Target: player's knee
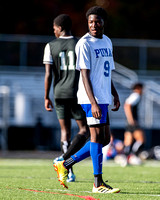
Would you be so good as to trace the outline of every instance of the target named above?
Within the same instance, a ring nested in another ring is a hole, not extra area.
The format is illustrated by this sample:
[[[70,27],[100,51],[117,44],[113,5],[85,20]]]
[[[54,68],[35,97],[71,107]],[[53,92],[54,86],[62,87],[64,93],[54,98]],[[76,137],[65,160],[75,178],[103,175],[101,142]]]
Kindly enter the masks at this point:
[[[88,138],[90,134],[89,133],[89,128],[86,126],[82,126],[84,127],[81,127],[78,134],[83,135],[87,138]]]

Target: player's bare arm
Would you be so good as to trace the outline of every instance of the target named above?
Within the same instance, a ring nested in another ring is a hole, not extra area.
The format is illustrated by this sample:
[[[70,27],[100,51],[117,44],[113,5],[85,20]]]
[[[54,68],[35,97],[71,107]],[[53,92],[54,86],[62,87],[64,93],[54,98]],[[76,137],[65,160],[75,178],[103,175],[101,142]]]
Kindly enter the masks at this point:
[[[124,105],[124,109],[127,120],[129,125],[135,125],[135,121],[132,114],[132,109],[130,104],[125,103]]]
[[[85,69],[81,69],[82,78],[86,92],[91,103],[92,109],[92,113],[93,117],[97,119],[101,119],[101,110],[97,103],[93,93],[92,87],[89,76],[90,72],[90,70]]]
[[[52,74],[51,65],[49,64],[45,64],[45,98],[44,96],[45,102],[45,109],[48,111],[52,111],[53,107],[52,101],[50,100],[49,95],[51,85],[52,81]]]
[[[115,87],[114,86],[113,82],[111,80],[111,91],[114,98],[114,107],[116,107],[111,110],[114,111],[118,111],[120,106],[120,102],[118,93],[117,92]]]

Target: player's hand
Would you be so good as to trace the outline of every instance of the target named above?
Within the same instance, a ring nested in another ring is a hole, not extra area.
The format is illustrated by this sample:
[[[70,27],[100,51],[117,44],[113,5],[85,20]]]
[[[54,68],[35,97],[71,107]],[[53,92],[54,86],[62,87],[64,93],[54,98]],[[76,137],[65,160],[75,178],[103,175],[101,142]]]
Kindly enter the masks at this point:
[[[99,119],[101,119],[102,115],[101,108],[97,105],[99,104],[93,104],[91,110],[92,110],[92,114],[94,118]]]
[[[49,99],[45,99],[45,108],[46,110],[51,112],[53,109],[54,108],[51,100],[48,98]]]
[[[120,102],[118,97],[114,97],[114,108],[110,110],[114,111],[118,111],[120,106]]]

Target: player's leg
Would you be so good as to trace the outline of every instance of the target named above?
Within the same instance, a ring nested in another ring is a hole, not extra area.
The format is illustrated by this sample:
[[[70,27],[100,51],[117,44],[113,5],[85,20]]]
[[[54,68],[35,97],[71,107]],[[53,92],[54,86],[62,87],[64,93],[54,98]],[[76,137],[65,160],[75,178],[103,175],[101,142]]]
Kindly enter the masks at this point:
[[[91,141],[87,142],[79,151],[64,162],[62,163],[61,161],[60,167],[59,167],[62,172],[62,177],[64,177],[64,171],[66,172],[68,168],[75,164],[75,163],[79,162],[84,159],[91,155],[92,159],[93,166],[95,177],[95,184],[93,190],[93,192],[104,193],[112,193],[119,192],[119,189],[114,189],[104,183],[102,179],[102,162],[103,158],[102,149],[103,145],[102,142],[104,139],[105,132],[104,134],[106,119],[106,113],[108,112],[105,112],[105,116],[103,115],[105,119],[105,121],[102,126],[94,126],[90,127],[91,139]],[[92,123],[93,123],[96,121],[97,124],[97,120],[93,119]],[[65,180],[63,178],[63,183],[66,184]],[[63,170],[61,170],[62,167]],[[60,175],[57,176],[60,177]]]
[[[133,136],[135,140],[135,141],[132,147],[132,151],[137,157],[142,150],[143,150],[144,146],[145,138],[144,133],[141,129],[137,129],[133,132]]]
[[[111,134],[110,125],[106,125],[105,128],[105,133],[104,137],[103,146],[104,147],[110,143]]]
[[[56,157],[56,161],[65,160],[69,158],[69,157],[75,153],[84,145],[86,141],[89,136],[89,130],[87,125],[85,112],[83,111],[82,107],[78,104],[76,99],[70,99],[68,113],[70,113],[70,116],[75,119],[79,128],[79,132],[77,133],[73,139],[71,144],[68,148],[66,152],[61,156],[57,158]],[[75,181],[75,174],[74,176],[73,171],[70,171],[69,175],[68,173],[68,182],[72,182]],[[66,128],[66,127],[67,126],[63,127]]]
[[[75,119],[79,128],[79,130],[78,132],[73,139],[71,143],[71,144],[66,152],[62,155],[64,160],[68,159],[68,158],[79,150],[85,143],[89,136],[89,129],[87,125],[86,116],[84,111],[80,105],[78,104],[77,103],[77,99],[70,99],[68,106],[69,108],[67,112],[70,113],[70,118],[73,117],[71,118]],[[62,115],[66,115],[65,113]]]
[[[55,107],[56,111],[60,126],[61,130],[61,150],[63,154],[62,155],[66,153],[70,145],[71,137],[71,118],[70,105],[68,99],[55,99]],[[55,163],[61,160],[64,160],[62,156],[59,157],[54,159],[53,162],[54,163]],[[74,180],[73,178],[72,181],[75,181],[75,177],[73,173],[73,169],[71,168],[70,167],[69,171],[72,176],[74,176]]]
[[[63,156],[65,160],[78,151],[85,143],[89,136],[89,129],[87,125],[86,116],[85,112],[82,108],[77,102],[77,99],[72,99],[71,106],[71,115],[73,119],[75,119],[77,124],[79,128],[79,130],[75,137],[73,138],[72,143],[66,154]]]
[[[71,119],[59,119],[59,121],[61,129],[61,150],[63,154],[63,155],[68,152],[69,146],[70,146],[71,134]],[[70,167],[69,169],[68,180],[66,181],[70,182],[74,182],[75,180],[75,175],[74,175],[72,167]]]
[[[103,181],[102,178],[102,168],[103,156],[102,152],[103,142],[104,136],[103,138],[104,130],[104,126],[100,127],[90,127],[91,141],[90,152],[92,160],[94,176],[94,186],[97,187],[101,186]]]
[[[78,105],[76,100],[72,102],[73,106],[72,105],[72,110],[71,112],[74,119],[76,119],[77,125],[78,123],[79,130],[78,134],[74,138],[70,147],[65,155],[63,155],[64,159],[66,160],[71,157],[72,157],[71,155],[75,154],[71,160],[73,159],[73,160],[70,164],[70,160],[68,163],[70,165],[72,165],[72,163],[78,162],[87,157],[90,156],[90,142],[86,144],[83,148],[81,148],[85,143],[87,139],[89,136],[89,129],[87,124],[86,115],[84,111],[80,105]],[[66,164],[67,166],[67,163]]]
[[[71,116],[68,108],[69,106],[67,104],[67,99],[55,99],[55,100],[54,104],[57,115],[59,122],[61,130],[61,149],[63,153],[67,153],[66,152],[69,146],[71,138]]]
[[[132,145],[133,141],[133,136],[132,132],[128,131],[125,131],[124,136],[124,152],[127,157],[131,152]]]
[[[107,119],[105,120],[107,120],[105,125],[104,136],[103,147],[104,147],[110,143],[111,135],[110,124],[109,115],[107,111]]]
[[[61,149],[63,154],[67,152],[69,145],[70,147],[71,133],[71,120],[69,119],[59,119],[59,123],[61,128]]]
[[[77,133],[73,139],[71,144],[67,151],[63,156],[64,160],[68,159],[71,155],[75,154],[79,149],[81,149],[86,142],[87,138],[88,140],[89,134],[89,130],[87,124],[86,126],[86,122],[85,118],[82,120],[76,120],[77,123],[79,128],[79,132]]]
[[[79,132],[78,133],[75,137],[72,142],[72,144],[69,149],[70,151],[69,150],[70,155],[72,151],[72,155],[69,158],[65,160],[64,165],[67,169],[71,166],[90,156],[90,141],[89,141],[86,143],[87,138],[89,137],[89,132],[90,134],[89,128],[87,124],[86,115],[84,111],[80,105],[77,105],[77,108],[75,109],[76,105],[72,111],[72,114],[76,120],[77,123],[79,128]],[[81,120],[77,118],[82,118]],[[66,157],[69,155],[65,154],[67,155]]]
[[[109,129],[106,128],[110,128],[106,125],[107,122],[108,108],[107,104],[104,108],[104,104],[103,106],[99,105],[101,108],[103,119],[97,121],[97,120],[93,118],[91,123],[89,127],[90,129],[91,140],[90,151],[91,156],[93,165],[94,179],[94,188],[98,188],[99,187],[103,184],[102,175],[102,168],[103,158],[102,147],[109,143],[110,140]]]
[[[143,137],[141,133],[137,131],[136,126],[133,126],[131,130],[130,131],[126,131],[124,135],[124,152],[127,157],[127,163],[131,165],[140,165],[142,163],[141,160],[138,156],[139,153],[143,147]],[[136,139],[139,139],[139,141],[136,141]]]
[[[84,159],[90,156],[90,141],[86,143],[79,151],[69,158],[62,163],[62,162],[55,163],[55,165],[54,166],[57,172],[59,179],[62,183],[63,186],[64,184],[67,188],[67,184],[65,178],[67,177],[64,175],[67,170],[68,173],[68,169],[74,165],[75,163],[79,162]],[[86,122],[82,124],[79,123],[80,129],[82,134],[82,131],[86,130],[86,128],[84,129],[85,124]],[[78,138],[78,141],[76,137],[75,143],[76,143],[80,140]],[[74,150],[75,149],[72,149],[72,153]],[[82,109],[83,113],[85,112]],[[80,136],[82,135],[80,134],[79,134]],[[74,112],[73,113],[74,115]],[[58,165],[60,166],[57,166]]]
[[[79,151],[69,158],[67,160],[63,161],[56,162],[54,165],[55,170],[57,171],[58,179],[60,181],[61,185],[62,185],[67,188],[68,188],[67,181],[67,177],[69,173],[69,169],[75,164],[86,158],[90,156],[90,141],[88,141]]]
[[[92,159],[93,168],[94,176],[94,184],[92,192],[97,193],[113,193],[121,191],[118,189],[114,189],[108,185],[105,184],[102,178],[102,170],[103,158],[102,147],[110,142],[110,136],[109,119],[107,122],[108,109],[108,105],[106,105],[102,104],[104,105],[99,105],[101,109],[102,115],[103,117],[99,120],[93,118],[89,126],[91,138],[90,150],[90,154]],[[89,118],[88,122],[90,120]]]
[[[71,135],[71,110],[70,101],[67,99],[55,99],[55,100],[54,104],[57,115],[61,129],[61,149],[63,154],[62,155],[66,153],[70,145]],[[55,161],[58,161],[63,159],[63,157],[59,157],[61,158],[56,158]]]
[[[104,183],[102,176],[102,172],[103,156],[102,152],[103,142],[105,138],[105,136],[109,136],[107,130],[105,130],[105,125],[98,127],[90,127],[91,139],[90,153],[91,155],[93,165],[94,179],[94,183],[92,191],[94,193],[118,193],[120,190],[117,188],[113,188],[110,186]]]
[[[119,189],[110,187],[110,186],[105,184],[102,179],[102,157],[103,159],[102,150],[102,144],[95,143],[90,141],[88,141],[78,152],[65,161],[60,161],[54,165],[56,172],[57,170],[58,178],[63,186],[67,188],[68,188],[66,180],[67,178],[66,174],[68,173],[68,169],[73,166],[73,165],[90,156],[90,153],[92,153],[92,160],[94,167],[95,179],[93,189],[92,191],[95,193],[116,193],[120,191]]]

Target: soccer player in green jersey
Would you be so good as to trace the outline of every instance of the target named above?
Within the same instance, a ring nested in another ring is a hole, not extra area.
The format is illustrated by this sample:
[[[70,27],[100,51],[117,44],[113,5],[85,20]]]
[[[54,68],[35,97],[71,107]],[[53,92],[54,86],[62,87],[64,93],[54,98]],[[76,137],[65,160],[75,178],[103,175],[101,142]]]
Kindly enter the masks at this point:
[[[87,138],[88,134],[88,130],[87,126],[85,113],[81,107],[77,102],[77,96],[78,84],[80,72],[76,68],[76,61],[75,46],[78,40],[71,34],[71,30],[72,22],[69,16],[65,14],[61,14],[54,19],[53,25],[54,33],[57,38],[48,43],[45,48],[44,53],[43,63],[45,64],[45,108],[48,112],[53,110],[53,104],[49,96],[53,75],[54,75],[54,81],[53,85],[54,93],[54,107],[56,111],[59,122],[61,129],[61,149],[64,154],[62,156],[55,159],[54,163],[61,160],[69,158],[69,157],[83,146]],[[79,132],[74,138],[70,146],[71,134],[71,120],[72,118],[76,120],[79,128]],[[70,169],[70,173],[68,175],[68,182],[75,181],[75,176],[73,173],[72,169]]]

